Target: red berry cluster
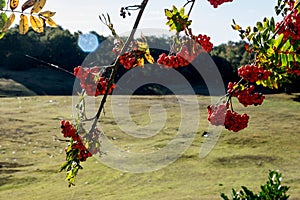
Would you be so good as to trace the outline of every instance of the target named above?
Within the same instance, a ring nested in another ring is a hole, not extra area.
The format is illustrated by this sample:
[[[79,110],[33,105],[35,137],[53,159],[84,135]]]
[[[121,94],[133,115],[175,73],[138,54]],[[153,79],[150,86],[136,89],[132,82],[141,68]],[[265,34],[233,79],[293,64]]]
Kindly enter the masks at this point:
[[[209,120],[211,124],[216,126],[223,125],[224,125],[225,120],[226,116],[226,113],[229,106],[228,104],[224,103],[225,104],[216,105],[212,105],[208,106],[208,122]]]
[[[92,96],[97,96],[105,94],[108,86],[109,79],[101,76],[101,74],[98,67],[91,68],[87,68],[85,69],[80,66],[79,66],[75,68],[74,69],[74,74],[79,80],[80,78],[80,85],[82,89],[85,89],[87,95]],[[110,94],[115,87],[115,84],[114,84],[110,87],[109,92]]]
[[[65,120],[62,120],[61,123],[61,127],[63,136],[66,137],[72,138],[74,140],[78,139],[77,138],[76,130],[69,121]]]
[[[157,59],[157,64],[165,66],[167,68],[176,68],[186,66],[196,58],[203,50],[207,52],[211,51],[213,45],[210,41],[210,37],[200,34],[199,35],[194,37],[194,40],[189,41],[184,44],[179,52],[174,55],[167,55],[164,53],[160,55],[158,61]],[[190,42],[193,44],[186,44]]]
[[[255,105],[253,106],[261,105],[263,102],[265,97],[264,95],[260,93],[254,92],[255,86],[253,85],[247,85],[243,90],[239,89],[234,89],[236,83],[229,82],[228,87],[227,93],[232,95],[233,97],[237,97],[237,98],[241,104],[242,104],[246,107],[250,105]]]
[[[207,0],[209,1],[211,5],[213,5],[214,8],[216,8],[220,5],[226,2],[231,2],[234,0]]]
[[[201,46],[206,52],[210,52],[213,47],[213,45],[210,41],[210,37],[206,35],[199,34],[199,35],[195,37],[195,39]]]
[[[208,119],[212,125],[218,126],[220,125],[231,131],[237,132],[247,127],[249,117],[246,113],[241,115],[228,109],[229,105],[225,103],[224,104],[216,105],[212,105],[208,106]]]
[[[136,60],[136,55],[132,52],[127,52],[125,53],[119,57],[119,61],[121,65],[122,64],[125,69],[130,69],[135,67],[136,66],[137,58]]]
[[[68,120],[62,120],[61,122],[62,134],[65,136],[63,137],[72,138],[72,150],[77,153],[74,154],[74,158],[78,158],[81,161],[85,161],[87,158],[92,156],[92,154],[90,153],[82,142],[81,138],[80,137],[77,133],[77,131]]]
[[[242,66],[238,70],[238,75],[244,79],[245,80],[251,82],[255,82],[259,80],[267,80],[271,73],[270,71],[266,70],[261,67],[253,65],[248,65],[250,64]]]
[[[225,122],[224,124],[225,128],[231,131],[237,132],[247,127],[249,119],[249,116],[246,114],[245,113],[241,115],[235,112],[230,111],[232,110],[227,110],[226,115]]]
[[[300,40],[300,14],[298,10],[296,8],[293,12],[284,17],[283,21],[279,23],[277,23],[276,27],[276,31],[278,31],[278,34],[284,33],[284,38],[285,40],[289,38],[290,36],[292,39],[292,43],[294,43],[296,41]],[[291,0],[287,2],[290,7],[289,10],[293,10],[295,3],[295,1]]]
[[[184,58],[181,56],[177,54],[178,55],[167,55],[164,53],[160,55],[157,61],[158,64],[161,65],[162,65],[167,68],[177,68],[181,66],[185,66],[189,64],[189,61],[188,61]]]

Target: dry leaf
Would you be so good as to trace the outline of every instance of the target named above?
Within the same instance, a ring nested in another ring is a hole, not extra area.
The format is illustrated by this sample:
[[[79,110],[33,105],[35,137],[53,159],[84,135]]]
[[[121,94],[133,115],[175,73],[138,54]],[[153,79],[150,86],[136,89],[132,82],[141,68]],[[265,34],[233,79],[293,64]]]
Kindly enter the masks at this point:
[[[57,12],[47,11],[43,11],[45,12],[40,12],[39,15],[45,17],[45,18],[49,18],[55,15],[56,13]]]
[[[30,18],[30,22],[32,27],[34,31],[38,33],[42,33],[44,30],[43,22],[38,17],[31,15]]]
[[[15,19],[15,15],[16,14],[12,13],[6,22],[2,29],[2,32],[6,32],[13,23]]]
[[[19,0],[10,0],[10,6],[11,10],[13,10],[17,8],[19,4]]]
[[[34,5],[31,11],[31,13],[37,13],[41,11],[44,6],[46,2],[46,0],[38,0]]]
[[[29,29],[28,18],[26,15],[22,14],[20,16],[19,32],[19,33],[23,35],[27,33]]]
[[[50,18],[46,18],[46,22],[49,26],[53,27],[57,27],[57,24]]]
[[[31,7],[35,4],[37,0],[27,0],[22,6],[22,12],[27,9]]]

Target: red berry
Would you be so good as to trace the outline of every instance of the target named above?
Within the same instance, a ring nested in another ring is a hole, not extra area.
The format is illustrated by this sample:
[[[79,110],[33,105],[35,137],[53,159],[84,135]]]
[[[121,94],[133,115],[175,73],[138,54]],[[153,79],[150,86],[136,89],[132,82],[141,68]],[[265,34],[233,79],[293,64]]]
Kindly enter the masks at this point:
[[[226,2],[231,2],[234,0],[207,0],[211,3],[210,4],[214,6],[214,8],[216,8],[220,5]]]
[[[238,69],[238,75],[244,79],[245,80],[251,82],[255,82],[259,80],[267,80],[271,74],[271,72],[267,70],[265,70],[261,67],[253,65],[244,65]]]
[[[239,89],[234,89],[235,83],[230,82],[228,85],[228,88],[227,93],[232,95],[233,97],[237,97],[240,103],[244,105],[246,107],[249,105],[256,105],[254,106],[260,105],[262,104],[265,97],[264,95],[260,93],[254,92],[255,86],[253,85],[247,85],[243,90]]]

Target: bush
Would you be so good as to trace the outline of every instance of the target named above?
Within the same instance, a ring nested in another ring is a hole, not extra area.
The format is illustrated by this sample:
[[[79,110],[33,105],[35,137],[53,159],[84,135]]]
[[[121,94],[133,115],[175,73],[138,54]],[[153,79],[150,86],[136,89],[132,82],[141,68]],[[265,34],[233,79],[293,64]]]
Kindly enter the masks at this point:
[[[262,185],[259,194],[256,194],[250,190],[245,186],[242,186],[242,191],[241,189],[238,193],[235,189],[232,189],[232,200],[284,200],[288,199],[289,195],[286,194],[289,188],[288,186],[282,186],[281,183],[281,178],[282,174],[276,171],[270,171],[269,174],[268,180],[265,185]],[[221,196],[224,200],[229,200],[229,197],[222,193]]]

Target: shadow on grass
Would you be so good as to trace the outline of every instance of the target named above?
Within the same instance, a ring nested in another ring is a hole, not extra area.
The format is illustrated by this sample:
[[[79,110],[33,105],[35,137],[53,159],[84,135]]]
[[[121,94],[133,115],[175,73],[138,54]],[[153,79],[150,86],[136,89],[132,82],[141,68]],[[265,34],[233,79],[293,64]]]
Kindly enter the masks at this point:
[[[5,177],[1,177],[0,182],[0,186],[2,186],[6,184],[16,183],[16,181],[12,178],[14,173],[22,171],[23,170],[19,168],[30,166],[34,165],[32,164],[23,164],[12,162],[0,162],[0,175],[6,175]],[[19,181],[17,181],[17,182],[21,182]]]
[[[293,101],[300,102],[300,95],[296,95],[293,99],[292,97]]]
[[[215,159],[215,161],[214,162],[220,165],[225,166],[231,167],[235,166],[239,166],[243,165],[246,166],[250,164],[255,164],[259,166],[263,164],[264,163],[272,163],[276,161],[278,159],[270,156],[260,155],[233,155],[235,156],[224,157]]]

